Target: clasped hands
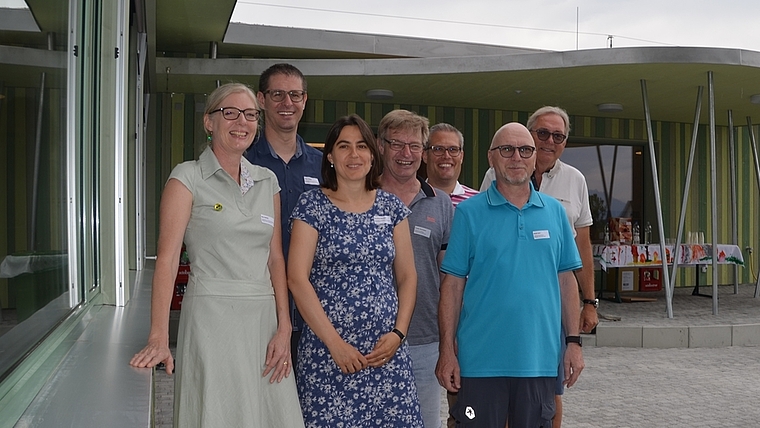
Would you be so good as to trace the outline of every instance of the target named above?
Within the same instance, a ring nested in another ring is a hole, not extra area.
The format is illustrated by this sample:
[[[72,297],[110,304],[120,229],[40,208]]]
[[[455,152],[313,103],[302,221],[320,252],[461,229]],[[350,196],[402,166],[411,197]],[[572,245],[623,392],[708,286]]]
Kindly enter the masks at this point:
[[[344,340],[329,348],[330,354],[342,373],[347,374],[355,373],[367,367],[379,367],[383,365],[391,359],[401,345],[401,341],[398,335],[392,332],[389,332],[380,337],[370,354],[364,355],[353,346],[349,344]]]

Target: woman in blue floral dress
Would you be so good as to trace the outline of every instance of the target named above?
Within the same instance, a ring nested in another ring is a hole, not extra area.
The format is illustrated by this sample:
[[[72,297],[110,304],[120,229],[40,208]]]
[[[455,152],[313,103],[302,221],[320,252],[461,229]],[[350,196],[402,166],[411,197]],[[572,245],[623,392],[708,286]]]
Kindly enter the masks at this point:
[[[411,211],[393,195],[379,189],[380,158],[371,129],[360,117],[353,115],[338,120],[328,133],[322,165],[323,187],[305,192],[291,215],[292,235],[288,268],[288,283],[299,310],[307,323],[298,346],[297,385],[306,427],[423,427],[407,345],[404,341],[416,299],[416,278],[407,216]],[[394,273],[398,289],[393,284]]]

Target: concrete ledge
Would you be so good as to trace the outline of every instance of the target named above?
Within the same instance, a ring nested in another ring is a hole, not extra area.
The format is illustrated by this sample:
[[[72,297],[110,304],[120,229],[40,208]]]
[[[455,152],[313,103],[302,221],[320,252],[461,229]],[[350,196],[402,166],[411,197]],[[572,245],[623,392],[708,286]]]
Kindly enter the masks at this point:
[[[597,326],[596,337],[596,346],[623,347],[642,347],[642,327],[620,326]]]
[[[689,348],[689,327],[683,326],[646,326],[642,328],[642,347],[647,348]]]
[[[760,324],[745,324],[741,325],[685,326],[597,326],[596,335],[583,335],[584,346],[612,347],[657,348],[690,348],[713,347],[746,346],[760,346]]]
[[[589,347],[596,346],[596,335],[592,334],[581,334],[583,345],[585,347]]]
[[[712,347],[726,347],[732,345],[732,326],[728,325],[716,326],[695,326],[689,327],[689,348]]]
[[[760,345],[760,324],[747,324],[743,325],[732,325],[732,346],[756,346]]]

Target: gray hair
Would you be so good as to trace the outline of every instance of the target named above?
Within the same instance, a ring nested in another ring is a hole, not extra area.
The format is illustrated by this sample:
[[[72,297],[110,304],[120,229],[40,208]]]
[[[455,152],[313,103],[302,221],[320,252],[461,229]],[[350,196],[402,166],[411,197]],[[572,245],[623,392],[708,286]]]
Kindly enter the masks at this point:
[[[569,135],[571,129],[569,117],[568,113],[560,107],[554,106],[543,106],[537,110],[529,117],[526,125],[529,130],[532,130],[535,123],[538,119],[540,117],[547,114],[555,114],[561,117],[565,125],[565,135]]]

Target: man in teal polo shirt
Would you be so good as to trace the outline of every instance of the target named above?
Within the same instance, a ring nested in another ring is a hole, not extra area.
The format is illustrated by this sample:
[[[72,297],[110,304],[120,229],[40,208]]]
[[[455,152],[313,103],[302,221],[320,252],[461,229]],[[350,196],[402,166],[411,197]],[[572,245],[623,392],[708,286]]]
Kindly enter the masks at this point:
[[[564,358],[566,385],[573,386],[584,366],[579,333],[579,300],[576,281],[572,271],[582,266],[571,227],[560,202],[533,189],[530,178],[535,168],[535,145],[528,129],[518,123],[509,123],[496,131],[488,154],[489,164],[496,170],[496,180],[488,190],[460,203],[456,210],[448,247],[441,269],[446,275],[442,283],[439,309],[440,355],[436,371],[439,382],[449,391],[459,393],[459,398],[451,413],[461,427],[468,427],[550,427],[554,411],[554,383],[560,358]],[[560,349],[561,339],[569,344],[563,356]],[[560,338],[563,325],[567,334],[566,338]]]

